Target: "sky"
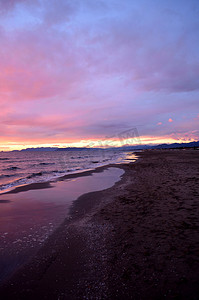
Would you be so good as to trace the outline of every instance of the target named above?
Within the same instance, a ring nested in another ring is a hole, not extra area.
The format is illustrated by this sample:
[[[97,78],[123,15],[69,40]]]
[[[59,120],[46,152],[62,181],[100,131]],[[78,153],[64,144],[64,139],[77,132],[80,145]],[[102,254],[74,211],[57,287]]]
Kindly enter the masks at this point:
[[[119,146],[123,144],[141,144],[170,142],[187,142],[199,139],[199,0],[33,0],[0,0],[0,150],[9,150],[40,146]]]

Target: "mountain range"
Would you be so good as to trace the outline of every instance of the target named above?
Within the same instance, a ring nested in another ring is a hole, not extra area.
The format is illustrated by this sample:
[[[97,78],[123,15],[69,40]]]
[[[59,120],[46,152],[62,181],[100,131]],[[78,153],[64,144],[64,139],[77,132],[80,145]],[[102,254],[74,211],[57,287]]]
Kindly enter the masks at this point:
[[[134,145],[136,146],[130,145],[125,145],[121,147],[107,148],[105,149],[116,150],[134,150],[153,149],[167,149],[186,148],[199,148],[199,141],[193,141],[195,142],[183,143],[161,144],[157,145]],[[20,150],[14,150],[14,152],[35,151],[72,151],[91,150],[104,150],[104,148],[97,148],[77,147],[69,147],[65,148],[51,147],[38,147],[36,148],[28,148]]]

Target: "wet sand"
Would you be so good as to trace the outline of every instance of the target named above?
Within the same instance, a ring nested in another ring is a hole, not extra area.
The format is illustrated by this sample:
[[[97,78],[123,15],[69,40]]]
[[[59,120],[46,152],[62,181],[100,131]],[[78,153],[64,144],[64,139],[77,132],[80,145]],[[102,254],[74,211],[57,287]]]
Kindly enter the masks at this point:
[[[108,167],[103,169],[96,169],[89,173],[85,172],[77,174],[71,178],[60,178],[55,182],[32,184],[19,187],[11,192],[5,193],[0,195],[0,278],[0,284],[26,262],[42,247],[47,239],[52,233],[69,215],[69,211],[72,204],[80,195],[93,191],[103,190],[114,185],[114,183],[120,180],[120,176],[125,172],[119,168]]]
[[[71,209],[71,215],[50,237],[31,262],[17,272],[0,290],[2,299],[198,299],[199,291],[199,151],[187,150],[158,151],[154,150],[139,153],[140,159],[135,163],[121,166],[125,171],[121,181],[110,188],[103,191],[90,193],[80,196]]]

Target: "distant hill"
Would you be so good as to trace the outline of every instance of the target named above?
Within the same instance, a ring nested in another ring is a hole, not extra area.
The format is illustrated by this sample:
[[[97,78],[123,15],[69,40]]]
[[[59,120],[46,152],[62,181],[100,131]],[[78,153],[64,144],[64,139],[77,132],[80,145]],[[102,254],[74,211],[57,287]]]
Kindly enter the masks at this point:
[[[79,147],[69,147],[67,148],[59,148],[55,151],[75,151],[90,150],[103,150],[100,148],[93,148]]]
[[[195,142],[184,143],[180,143],[166,144],[162,144],[155,147],[155,149],[161,149],[174,148],[172,149],[179,148],[198,148],[199,146],[199,141],[195,141]]]
[[[123,146],[122,149],[125,150],[135,150],[152,149],[168,149],[185,148],[199,148],[199,141],[194,141],[196,142],[182,143],[176,143],[168,144],[150,145],[145,145],[127,146]]]
[[[30,152],[34,151],[32,152],[41,151],[39,152],[44,151],[74,151],[91,150],[104,150],[99,148],[94,148],[78,147],[69,147],[65,148],[51,147],[37,147],[35,148],[28,148],[20,150],[14,150],[11,152]]]
[[[113,148],[108,148],[106,149],[113,150],[125,150],[130,151],[148,149],[168,149],[187,148],[199,148],[199,141],[194,141],[196,142],[182,143],[163,144],[155,145],[137,145],[135,146],[131,145]],[[40,147],[36,148],[29,148],[20,150],[16,150],[12,151],[15,152],[38,151],[73,151],[92,150],[105,150],[102,148],[96,148],[76,147],[69,147],[65,148],[51,147]]]
[[[13,150],[16,151],[24,152],[29,151],[55,151],[59,148],[57,147],[39,147],[35,148],[28,148],[20,150]]]

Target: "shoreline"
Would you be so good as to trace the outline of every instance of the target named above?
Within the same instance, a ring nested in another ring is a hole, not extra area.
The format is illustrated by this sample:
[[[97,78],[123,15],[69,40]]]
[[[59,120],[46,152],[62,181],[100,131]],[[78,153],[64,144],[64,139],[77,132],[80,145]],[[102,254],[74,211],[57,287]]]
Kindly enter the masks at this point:
[[[197,299],[198,294],[199,262],[197,258],[197,251],[199,243],[198,228],[199,223],[198,182],[198,171],[197,167],[199,160],[197,151],[146,151],[138,154],[140,158],[134,163],[124,164],[125,171],[120,181],[110,188],[102,191],[88,193],[81,196],[75,201],[70,211],[70,218],[65,220],[50,237],[31,262],[17,272],[1,289],[1,295],[6,299],[33,299],[37,298],[48,299],[164,299]]]
[[[81,223],[86,221],[92,214],[92,209],[101,205],[100,200],[100,195],[106,191],[110,191],[116,187],[119,183],[124,183],[125,179],[125,169],[128,169],[128,164],[113,164],[99,167],[93,170],[82,172],[80,176],[73,174],[67,175],[67,179],[76,178],[84,176],[89,176],[95,173],[99,173],[112,167],[124,170],[124,173],[120,176],[120,180],[116,182],[109,188],[97,191],[82,194],[76,199],[72,203],[69,209],[69,212],[65,219],[53,232],[48,238],[44,245],[38,249],[37,253],[21,266],[10,276],[0,283],[0,291],[1,295],[4,295],[4,299],[12,299],[12,295],[7,296],[7,292],[4,293],[4,287],[7,291],[7,286],[9,286],[9,290],[13,288],[15,284],[12,283],[13,280],[17,282],[17,286],[21,284],[22,277],[30,276],[30,271],[38,275],[42,272],[45,272],[47,265],[53,263],[54,258],[59,250],[59,247],[63,247],[63,240],[65,240],[65,236],[67,236],[66,241],[71,246],[65,245],[66,249],[64,251],[68,261],[71,264],[70,269],[73,269],[76,264],[76,260],[80,261],[79,253],[80,249],[84,247],[85,239],[83,232],[80,234],[75,230],[75,226],[81,227]],[[37,189],[43,189],[43,185],[35,183],[35,186],[29,185],[23,189],[17,189],[7,193],[8,194],[16,193]],[[78,250],[78,258],[74,253],[76,247]],[[50,188],[47,181],[44,188]],[[17,299],[18,295],[13,295],[13,299]],[[19,295],[19,299],[23,299],[23,295]],[[28,294],[28,298],[33,299]],[[68,274],[69,278],[72,274]]]
[[[121,166],[129,163],[130,162],[127,163],[117,163],[119,164],[114,163],[97,167],[92,169],[85,170],[76,172],[58,177],[54,180],[50,180],[42,182],[29,183],[27,184],[21,185],[14,187],[10,190],[0,193],[0,198],[1,196],[1,195],[14,194],[25,191],[33,190],[37,189],[41,189],[50,188],[52,184],[57,182],[62,181],[69,179],[73,179],[86,176],[93,175],[91,174],[102,172],[107,169],[111,167],[123,168]],[[135,160],[136,159],[132,159],[134,163]]]
[[[0,197],[1,206],[0,217],[0,234],[1,238],[0,249],[0,285],[23,265],[28,262],[33,255],[42,247],[46,240],[62,223],[65,219],[69,218],[70,208],[75,201],[82,195],[91,191],[103,190],[112,186],[119,180],[123,173],[122,168],[108,165],[101,168],[79,174],[70,175],[73,179],[64,178],[52,184],[49,183],[29,185],[17,189]]]
[[[53,183],[67,179],[71,179],[80,177],[90,175],[93,173],[96,173],[102,171],[107,168],[113,166],[117,166],[122,164],[126,164],[130,161],[136,161],[138,157],[134,154],[138,152],[136,151],[126,151],[126,157],[128,157],[128,153],[131,153],[131,156],[133,156],[133,158],[120,158],[123,159],[119,162],[115,161],[112,162],[110,161],[106,163],[100,163],[100,165],[96,166],[95,167],[95,163],[93,163],[93,167],[85,168],[68,172],[63,175],[64,174],[48,179],[43,180],[45,181],[39,181],[23,183],[19,183],[3,190],[0,190],[0,196],[6,194],[10,193],[15,193],[28,190],[31,189],[39,189],[46,188],[50,187],[50,184]],[[20,179],[24,179],[26,178],[22,178]]]

